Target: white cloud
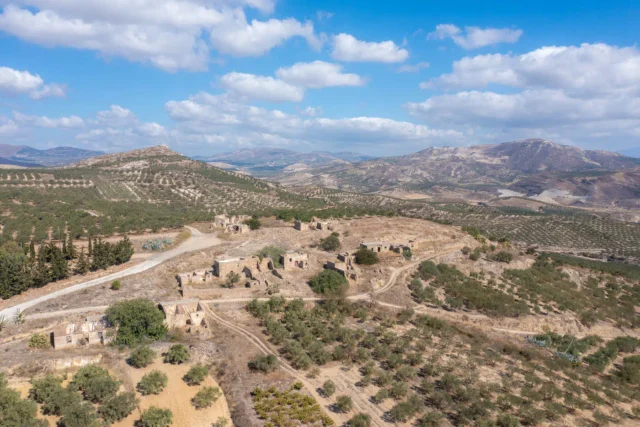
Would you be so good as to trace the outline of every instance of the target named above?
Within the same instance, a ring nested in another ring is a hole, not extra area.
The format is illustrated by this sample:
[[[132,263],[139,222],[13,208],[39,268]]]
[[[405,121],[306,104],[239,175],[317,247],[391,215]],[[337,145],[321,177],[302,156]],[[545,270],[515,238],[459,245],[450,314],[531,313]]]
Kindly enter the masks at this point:
[[[284,101],[298,102],[302,101],[304,94],[304,89],[289,84],[283,81],[267,76],[259,76],[251,74],[232,72],[221,77],[220,83],[223,88],[237,96],[266,101],[277,102],[286,102]]]
[[[470,90],[449,94],[435,95],[420,103],[407,103],[406,108],[414,116],[432,125],[460,128],[474,127],[490,136],[498,131],[510,136],[519,131],[518,137],[539,136],[566,142],[597,145],[606,142],[608,148],[624,146],[638,137],[636,131],[640,127],[640,53],[636,47],[619,47],[602,44],[584,44],[580,46],[544,47],[522,55],[482,55],[463,59],[454,63],[453,72],[422,84],[421,87],[467,88],[492,89],[487,91]],[[504,93],[491,86],[505,86],[510,89]]]
[[[522,55],[500,54],[467,57],[453,63],[452,74],[445,74],[434,80],[421,85],[425,87],[437,85],[452,88],[479,88],[494,84],[519,88],[553,88],[562,89],[577,96],[589,96],[595,94],[640,94],[640,51],[635,47],[619,47],[602,44],[583,44],[579,46],[555,46],[543,47]]]
[[[502,43],[516,43],[524,32],[520,29],[494,28],[465,27],[464,32],[458,27],[452,24],[438,24],[434,32],[428,34],[427,38],[430,39],[442,40],[450,37],[456,44],[464,49],[469,50]]]
[[[342,33],[333,37],[333,41],[334,45],[332,53],[332,57],[337,60],[349,62],[371,62],[394,63],[405,61],[409,56],[409,52],[405,49],[401,48],[392,41],[376,42],[369,42],[357,40],[355,37],[349,34]]]
[[[16,122],[21,124],[30,125],[43,128],[80,128],[84,126],[84,120],[77,116],[73,116],[57,118],[50,118],[46,116],[40,116],[26,115],[18,112],[14,112],[13,115]]]
[[[342,73],[342,66],[321,61],[316,61],[309,63],[297,63],[290,67],[286,68],[281,68],[276,71],[276,76],[286,82],[296,86],[308,88],[322,88],[338,86],[362,86],[366,83],[363,78],[356,74],[346,73]]]
[[[97,113],[95,119],[85,120],[85,130],[75,136],[76,140],[89,144],[94,148],[105,150],[122,149],[162,143],[167,142],[168,132],[162,125],[154,122],[141,122],[135,113],[128,109],[117,105],[113,105],[108,109]]]
[[[14,121],[0,115],[0,136],[12,136],[18,133],[19,129],[17,125]]]
[[[279,144],[302,144],[332,148],[342,148],[347,143],[353,146],[362,145],[371,150],[378,145],[407,142],[419,144],[427,144],[445,140],[449,141],[461,138],[462,134],[456,131],[432,129],[427,126],[375,117],[362,117],[335,119],[323,118],[306,118],[277,110],[273,110],[237,103],[227,95],[213,95],[202,93],[183,101],[169,101],[165,107],[170,117],[178,122],[177,132],[181,135],[190,135],[191,141],[204,141],[205,137],[213,135],[223,136],[225,144],[242,145]]]
[[[6,67],[0,67],[0,92],[11,94],[27,94],[30,98],[38,100],[49,97],[61,97],[65,96],[65,89],[63,85],[55,84],[44,84],[44,80],[38,75],[34,75],[26,71],[21,71]]]
[[[331,12],[320,10],[316,12],[316,15],[318,20],[321,21],[327,20],[333,17],[335,14]]]
[[[322,107],[314,107],[308,106],[303,109],[297,111],[302,116],[310,117],[314,117],[323,115],[324,112]]]
[[[568,96],[563,90],[546,90],[529,90],[515,94],[501,94],[493,92],[480,92],[476,91],[434,96],[424,102],[407,104],[408,111],[413,115],[435,123],[460,124],[473,124],[485,126],[532,127],[555,126],[613,120],[640,120],[640,97],[580,99]]]
[[[399,67],[397,71],[401,73],[419,73],[422,69],[426,69],[430,67],[430,64],[427,62],[420,62],[414,65],[404,65]]]
[[[293,37],[303,37],[313,49],[319,50],[323,42],[315,35],[313,23],[309,22],[302,23],[293,18],[281,20],[277,19],[271,19],[267,21],[252,20],[250,24],[246,20],[245,14],[241,11],[236,11],[234,18],[227,21],[214,29],[211,33],[211,42],[220,52],[236,56],[261,56]]]
[[[0,30],[32,43],[50,47],[66,47],[94,51],[105,57],[120,56],[130,61],[146,63],[170,72],[181,70],[200,71],[206,70],[210,61],[210,44],[221,52],[239,56],[260,56],[292,37],[298,36],[303,37],[316,49],[320,49],[321,41],[314,33],[313,24],[309,22],[301,23],[294,19],[260,21],[254,20],[248,24],[242,7],[254,8],[267,13],[273,11],[275,0],[219,0],[215,2],[199,0],[13,0],[9,3],[0,12]]]

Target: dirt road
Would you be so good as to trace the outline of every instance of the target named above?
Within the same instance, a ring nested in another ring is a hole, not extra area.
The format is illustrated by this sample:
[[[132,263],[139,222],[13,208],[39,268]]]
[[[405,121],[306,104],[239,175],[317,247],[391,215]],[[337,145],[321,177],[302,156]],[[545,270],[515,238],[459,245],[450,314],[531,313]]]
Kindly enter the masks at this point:
[[[204,249],[220,244],[222,242],[214,234],[204,234],[194,228],[186,226],[191,233],[191,237],[178,246],[164,252],[156,254],[145,261],[129,268],[115,273],[92,280],[67,287],[13,306],[0,311],[0,318],[11,319],[18,313],[43,302],[85,289],[148,270],[155,267],[168,260],[186,253]]]

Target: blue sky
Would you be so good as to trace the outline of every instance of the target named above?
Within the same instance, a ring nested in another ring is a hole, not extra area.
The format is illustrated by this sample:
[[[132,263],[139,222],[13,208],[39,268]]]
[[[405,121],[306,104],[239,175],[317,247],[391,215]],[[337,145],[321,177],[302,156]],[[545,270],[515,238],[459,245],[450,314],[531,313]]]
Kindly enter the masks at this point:
[[[191,156],[254,146],[276,146],[300,150],[349,150],[378,155],[407,153],[431,146],[494,143],[527,138],[543,138],[582,147],[623,151],[640,146],[640,53],[637,48],[640,4],[630,1],[539,1],[534,3],[458,1],[441,2],[403,1],[394,3],[371,1],[207,0],[0,0],[0,141],[43,148],[59,145],[114,151],[164,143]]]

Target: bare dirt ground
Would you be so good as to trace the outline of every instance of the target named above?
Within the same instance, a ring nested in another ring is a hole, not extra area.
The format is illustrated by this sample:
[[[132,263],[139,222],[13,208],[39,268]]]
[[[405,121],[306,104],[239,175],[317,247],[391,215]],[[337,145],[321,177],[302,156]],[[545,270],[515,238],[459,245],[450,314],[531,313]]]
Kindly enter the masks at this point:
[[[223,394],[210,408],[196,410],[191,403],[191,400],[200,389],[205,386],[219,387],[216,381],[209,375],[200,386],[189,386],[181,379],[189,369],[191,365],[175,365],[165,364],[159,358],[152,365],[143,369],[133,368],[121,362],[122,372],[122,379],[127,389],[133,390],[144,374],[156,369],[168,375],[168,387],[158,395],[142,396],[138,395],[140,402],[138,410],[122,421],[112,425],[116,427],[131,427],[136,420],[140,419],[141,412],[151,406],[155,406],[170,409],[174,416],[174,426],[210,427],[220,417],[230,420],[231,416],[226,399]]]

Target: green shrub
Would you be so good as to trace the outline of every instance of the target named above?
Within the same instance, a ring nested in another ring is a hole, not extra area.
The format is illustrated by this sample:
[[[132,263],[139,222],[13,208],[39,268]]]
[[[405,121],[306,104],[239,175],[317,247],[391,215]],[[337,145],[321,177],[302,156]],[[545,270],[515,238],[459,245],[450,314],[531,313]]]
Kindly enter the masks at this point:
[[[378,257],[377,253],[371,250],[364,248],[360,248],[355,255],[355,260],[357,264],[364,265],[373,265],[378,263]]]
[[[164,357],[164,362],[176,365],[177,364],[182,364],[188,362],[190,358],[189,349],[188,351],[187,347],[181,344],[178,344],[171,346],[167,352]]]
[[[101,417],[109,424],[119,422],[131,414],[136,408],[138,402],[133,392],[123,392],[109,399],[100,407],[98,411]]]
[[[310,286],[315,293],[321,294],[327,297],[341,297],[345,295],[349,287],[348,281],[344,276],[337,272],[332,270],[324,270],[309,281]]]
[[[250,369],[256,371],[261,371],[267,373],[274,371],[278,368],[279,362],[276,356],[269,354],[271,355],[257,355],[247,363]]]
[[[50,341],[46,335],[42,334],[34,334],[30,337],[29,342],[29,348],[34,349],[46,349],[50,347]]]
[[[191,367],[188,372],[184,375],[183,379],[189,386],[198,385],[203,382],[209,373],[209,369],[201,364],[198,364]]]
[[[434,411],[426,413],[417,423],[416,426],[419,427],[439,427],[444,417],[442,413]]]
[[[254,216],[250,219],[245,221],[244,223],[249,226],[250,229],[252,230],[256,230],[260,229],[262,224],[258,218]]]
[[[71,405],[64,409],[62,417],[57,425],[60,427],[98,427],[102,424],[98,420],[98,416],[93,406],[86,402],[79,402]]]
[[[344,395],[338,397],[337,396],[335,405],[338,412],[346,413],[350,412],[353,408],[353,402],[351,398],[351,397]]]
[[[52,393],[62,387],[63,378],[52,374],[48,374],[39,379],[33,379],[30,381],[31,385],[29,392],[29,398],[39,403],[45,402]]]
[[[222,394],[218,387],[204,387],[198,391],[192,400],[193,406],[197,409],[202,409],[207,408],[217,401]]]
[[[109,322],[117,328],[117,334],[115,339],[115,343],[123,346],[133,346],[148,340],[158,340],[162,338],[167,334],[167,330],[164,324],[164,316],[154,303],[149,300],[143,299],[136,299],[114,303],[107,309],[106,314]]]
[[[156,352],[147,346],[141,346],[132,351],[127,361],[132,366],[138,368],[143,368],[149,366],[154,360],[156,356]]]
[[[119,280],[114,280],[111,284],[111,289],[116,291],[121,289],[121,281]]]
[[[331,380],[327,380],[323,385],[321,390],[322,394],[326,397],[330,397],[335,393],[336,389],[335,383]]]
[[[101,403],[115,395],[118,391],[121,383],[112,378],[108,371],[96,365],[87,365],[79,370],[74,376],[70,386],[72,390],[75,389],[81,391],[86,399],[93,403]]]
[[[323,238],[320,245],[324,251],[334,251],[340,249],[341,245],[341,243],[339,237],[336,232],[331,234],[331,235],[324,239]]]
[[[504,251],[499,251],[491,256],[491,259],[497,262],[509,263],[513,260],[513,256],[510,252]]]
[[[161,393],[168,384],[168,378],[166,374],[158,370],[153,370],[142,377],[140,381],[137,385],[137,389],[141,394],[145,396],[150,395],[156,395]]]
[[[168,409],[159,408],[154,406],[151,406],[146,410],[142,413],[141,418],[139,422],[139,427],[170,427],[173,423],[173,416],[172,412]]]
[[[371,416],[367,414],[362,413],[358,413],[347,422],[347,426],[350,427],[370,427],[371,425]]]
[[[412,418],[421,411],[424,406],[421,397],[420,399],[417,395],[413,395],[406,400],[406,401],[396,404],[389,412],[390,417],[394,420],[398,422],[405,422]]]

